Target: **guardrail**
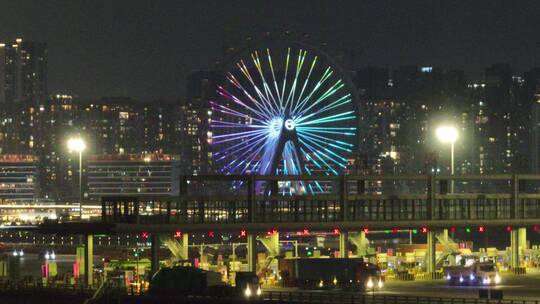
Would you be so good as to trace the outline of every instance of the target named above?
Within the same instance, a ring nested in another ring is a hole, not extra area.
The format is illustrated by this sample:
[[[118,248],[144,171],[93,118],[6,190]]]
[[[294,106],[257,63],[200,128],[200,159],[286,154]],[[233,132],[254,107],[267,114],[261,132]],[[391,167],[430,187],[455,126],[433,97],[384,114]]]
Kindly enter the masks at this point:
[[[58,294],[81,295],[89,296],[94,295],[95,289],[72,285],[54,286],[43,286],[36,284],[13,284],[8,282],[0,283],[0,293],[13,292],[32,292],[39,293]]]
[[[371,294],[368,292],[363,294],[353,293],[325,292],[316,293],[314,292],[290,291],[265,291],[263,294],[264,301],[268,301],[282,303],[302,303],[325,304],[330,303],[334,304],[338,303],[343,304],[539,304],[539,300],[515,300],[509,299],[505,300],[493,299],[467,298],[434,297],[418,296],[390,295],[383,295]]]

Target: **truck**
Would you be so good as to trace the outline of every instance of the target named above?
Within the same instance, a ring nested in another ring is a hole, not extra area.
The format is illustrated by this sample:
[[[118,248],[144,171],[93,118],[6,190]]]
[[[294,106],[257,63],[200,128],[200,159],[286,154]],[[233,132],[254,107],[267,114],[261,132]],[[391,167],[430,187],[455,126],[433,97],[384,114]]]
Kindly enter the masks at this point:
[[[497,270],[496,265],[492,262],[478,262],[476,261],[468,265],[449,266],[444,268],[445,277],[450,285],[497,285],[501,283],[501,277]]]
[[[256,298],[260,297],[262,293],[258,278],[255,273],[249,272],[237,272],[235,286],[229,285],[223,282],[221,273],[203,270],[193,267],[176,266],[174,267],[162,268],[151,278],[150,282],[149,291],[150,295],[169,296],[203,295],[208,296],[240,298]]]
[[[294,258],[279,260],[279,269],[282,277],[287,287],[297,287],[301,289],[336,289],[358,291],[370,291],[383,288],[384,283],[384,279],[378,266],[374,264],[366,262],[361,258]]]

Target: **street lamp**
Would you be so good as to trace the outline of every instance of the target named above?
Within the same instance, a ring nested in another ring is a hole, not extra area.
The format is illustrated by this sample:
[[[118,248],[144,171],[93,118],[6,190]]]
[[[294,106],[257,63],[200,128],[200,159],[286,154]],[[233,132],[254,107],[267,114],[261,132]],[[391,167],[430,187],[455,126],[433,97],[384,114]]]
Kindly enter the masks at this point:
[[[80,138],[72,138],[68,140],[68,148],[70,152],[74,151],[79,153],[79,215],[82,221],[82,199],[83,201],[82,194],[82,154],[86,147],[86,145],[82,138],[78,137]]]
[[[436,131],[436,134],[439,140],[444,143],[450,143],[451,147],[451,175],[453,178],[454,172],[454,149],[455,141],[457,140],[458,136],[458,131],[455,127],[451,126],[441,126],[443,127],[439,127]],[[452,177],[451,182],[450,189],[450,193],[454,193],[454,181]]]

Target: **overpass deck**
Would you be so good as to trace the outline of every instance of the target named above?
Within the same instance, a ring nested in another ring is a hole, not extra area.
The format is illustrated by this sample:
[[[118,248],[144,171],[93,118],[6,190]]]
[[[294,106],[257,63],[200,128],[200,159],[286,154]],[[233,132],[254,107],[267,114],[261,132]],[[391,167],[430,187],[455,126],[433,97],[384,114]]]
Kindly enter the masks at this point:
[[[425,226],[432,228],[447,228],[453,226],[481,225],[500,226],[512,225],[521,227],[540,223],[540,175],[435,176],[431,175],[394,176],[213,176],[184,176],[181,180],[179,196],[143,201],[136,197],[103,197],[102,202],[102,221],[99,229],[120,232],[148,231],[173,232],[179,229],[187,231],[205,231],[212,229],[223,231],[237,231],[244,228],[253,231],[267,231],[272,228],[287,229],[301,229],[308,226],[311,230],[348,229],[360,229],[367,226],[371,229],[418,228]],[[325,193],[314,194],[305,192],[300,195],[266,195],[264,190],[274,183],[280,187],[285,183],[303,185],[318,182],[325,189]],[[450,179],[456,182],[456,193],[447,192]]]

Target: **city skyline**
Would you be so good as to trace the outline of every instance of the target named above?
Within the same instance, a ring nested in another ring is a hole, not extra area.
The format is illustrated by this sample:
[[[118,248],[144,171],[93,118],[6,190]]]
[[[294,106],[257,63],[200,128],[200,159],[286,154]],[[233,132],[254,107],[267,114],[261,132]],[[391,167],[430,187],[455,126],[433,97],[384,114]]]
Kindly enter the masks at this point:
[[[347,57],[354,57],[355,64],[345,68],[350,69],[371,65],[387,67],[408,64],[423,66],[452,67],[466,71],[472,81],[481,81],[481,70],[492,63],[507,62],[520,74],[529,68],[539,64],[539,22],[534,13],[540,5],[535,1],[521,1],[515,6],[502,1],[476,2],[463,6],[453,2],[432,4],[422,1],[402,2],[346,3],[342,6],[334,6],[327,1],[309,7],[300,2],[282,3],[278,6],[254,5],[246,2],[216,3],[211,6],[182,2],[141,3],[133,5],[120,1],[114,3],[96,2],[89,3],[73,2],[60,4],[54,1],[39,6],[24,2],[5,2],[0,18],[7,25],[0,29],[0,40],[9,41],[21,37],[26,40],[47,42],[49,49],[49,83],[50,91],[93,99],[105,96],[128,96],[147,101],[159,99],[175,99],[184,98],[186,77],[194,70],[212,70],[215,62],[225,60],[224,51],[226,47],[240,48],[246,45],[245,38],[249,36],[257,40],[268,32],[276,33],[288,30],[299,35],[307,33],[312,41],[325,41],[329,48],[344,51]],[[160,26],[151,26],[152,20],[160,22]]]

